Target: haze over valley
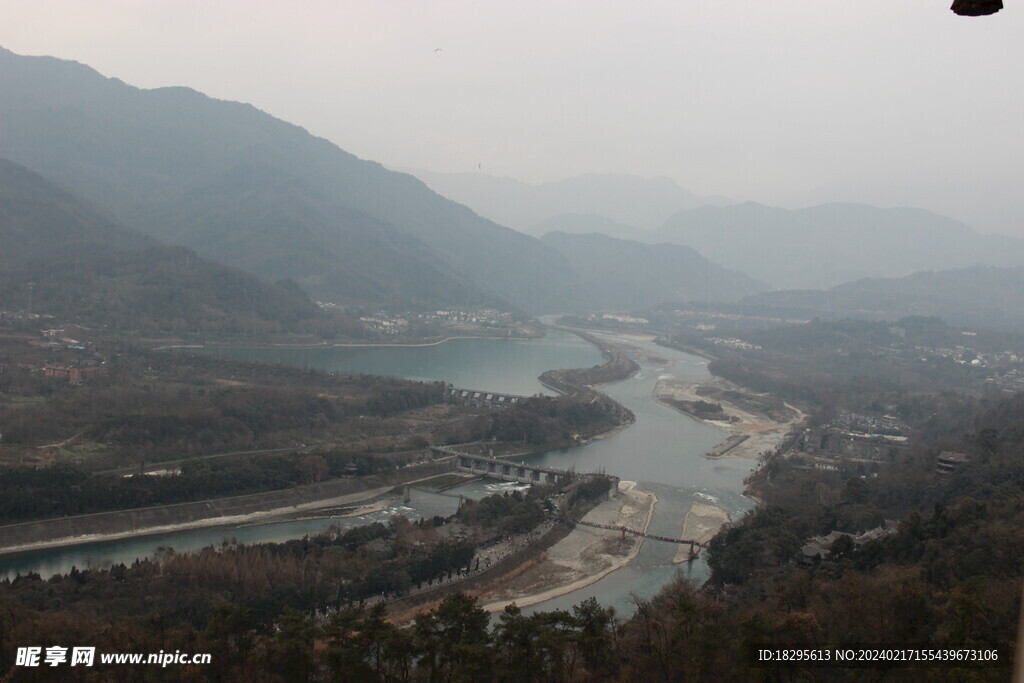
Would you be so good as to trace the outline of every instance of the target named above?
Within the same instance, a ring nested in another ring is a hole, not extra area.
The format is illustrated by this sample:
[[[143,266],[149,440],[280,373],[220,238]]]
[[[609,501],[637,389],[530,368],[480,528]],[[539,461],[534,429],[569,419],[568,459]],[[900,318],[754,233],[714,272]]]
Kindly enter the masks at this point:
[[[1024,264],[1024,242],[1015,238],[978,234],[960,222],[921,209],[885,209],[847,202],[792,210],[693,194],[667,179],[646,180],[626,175],[590,175],[537,186],[477,173],[454,176],[423,172],[423,179],[465,206],[440,197],[414,178],[357,158],[328,142],[246,105],[215,100],[183,87],[142,91],[80,65],[44,57],[23,57],[6,50],[1,55],[0,86],[10,95],[0,107],[6,125],[0,154],[68,188],[130,227],[271,281],[292,280],[312,298],[336,304],[408,309],[478,306],[528,312],[628,310],[669,302],[727,302],[768,289],[825,289],[866,277],[903,277],[919,271],[985,266],[1010,267]],[[643,258],[640,243],[652,245],[658,258]],[[621,244],[583,235],[591,234],[627,240]],[[1012,299],[1012,290],[994,298]]]

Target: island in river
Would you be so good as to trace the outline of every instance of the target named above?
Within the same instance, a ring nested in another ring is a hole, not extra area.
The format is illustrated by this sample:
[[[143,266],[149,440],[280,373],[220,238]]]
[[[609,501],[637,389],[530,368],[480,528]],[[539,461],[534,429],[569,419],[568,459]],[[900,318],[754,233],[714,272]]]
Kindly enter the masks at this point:
[[[656,399],[661,403],[694,418],[715,426],[732,436],[705,453],[707,457],[729,456],[756,459],[763,453],[775,451],[788,433],[803,421],[806,416],[798,409],[764,394],[752,392],[722,378],[714,377],[703,380],[659,380],[654,390]],[[707,405],[715,406],[713,412],[699,409]]]
[[[547,550],[543,561],[482,591],[478,597],[488,611],[500,611],[513,602],[521,607],[542,602],[591,584],[634,559],[639,552],[643,539],[639,537],[577,524],[572,532]],[[652,493],[639,488],[635,482],[624,481],[619,483],[618,494],[597,506],[583,517],[584,521],[630,528],[640,531],[647,531],[658,498]]]
[[[568,537],[559,542],[540,557],[529,557],[517,570],[496,578],[483,588],[473,592],[491,609],[501,609],[512,601],[521,607],[547,601],[557,596],[572,594],[624,566],[637,557],[642,541],[634,537],[623,542],[618,533],[577,526]],[[663,399],[675,391],[683,399],[706,400],[710,397],[722,404],[729,417],[726,421],[701,420],[691,415],[680,419],[696,419],[732,436],[710,448],[711,452],[733,442],[736,436],[749,436],[747,446],[730,450],[727,456],[754,459],[764,450],[774,450],[789,431],[803,419],[802,413],[791,406],[778,406],[770,397],[753,393],[713,376],[696,379],[660,379],[653,389],[653,398],[670,407]],[[730,513],[715,497],[698,491],[679,519],[681,523],[669,534],[706,543],[731,519]],[[671,349],[662,353],[650,346],[648,337],[618,335],[612,343],[605,335],[599,338],[604,351],[640,360],[650,367],[669,371],[673,365]],[[647,528],[649,517],[642,523],[629,518],[628,505],[609,503],[591,514],[602,514],[607,521],[620,514],[620,522],[607,522],[636,529]],[[691,560],[689,545],[682,545],[671,561],[677,564]],[[644,493],[638,488],[630,493]]]
[[[533,576],[537,579],[532,586],[526,587],[513,585],[506,589],[505,598],[518,599],[522,603],[527,594],[542,594],[549,596],[559,593],[572,593],[579,587],[601,579],[617,568],[626,564],[641,551],[641,542],[637,539],[631,539],[629,548],[602,548],[603,541],[596,538],[594,530],[578,528],[572,533],[580,537],[567,542],[562,548],[575,547],[597,544],[587,555],[575,554],[560,556],[552,547],[544,559],[548,566],[539,566]],[[582,469],[604,468],[616,475],[626,463],[617,458],[613,460],[606,460],[602,453],[612,450],[620,454],[624,448],[627,452],[639,446],[657,453],[658,459],[663,459],[664,447],[668,443],[687,444],[687,452],[691,451],[690,441],[696,447],[707,439],[707,448],[720,439],[718,431],[705,429],[699,434],[675,435],[672,424],[677,421],[687,422],[689,418],[673,417],[670,412],[640,427],[640,434],[646,429],[656,428],[658,434],[673,433],[667,443],[651,443],[646,446],[642,445],[645,437],[638,440],[634,438],[635,429],[626,430],[629,434],[619,431],[607,437],[604,447],[596,442],[582,450],[572,448],[566,455],[576,454],[584,459],[572,465]],[[699,521],[708,529],[695,529],[693,533],[682,532],[683,537],[703,536],[716,530],[722,521],[728,519],[728,513],[716,500],[710,499],[707,504],[712,506],[711,510],[721,510],[716,523],[708,523],[713,518],[707,514],[695,514],[699,507],[688,505],[679,510],[679,502],[672,504],[658,515],[662,518],[661,528],[656,528],[654,533],[669,535],[681,535],[684,517],[689,527]],[[681,362],[685,365],[694,359],[673,361],[674,356],[670,351],[660,355],[647,344],[639,344],[619,343],[617,339],[615,346],[625,353],[646,363],[644,372],[648,372],[652,366],[656,368],[668,368],[674,362]],[[676,470],[663,474],[659,471],[642,468],[628,478],[654,482],[710,482],[706,474],[694,472],[690,475]],[[649,399],[651,395],[651,385],[647,379],[632,380],[609,385],[606,390],[613,393],[622,392],[623,398],[629,398],[631,392],[642,387],[644,395]],[[577,338],[574,344],[567,337],[573,336],[555,332],[552,341],[542,343],[549,344],[554,341],[554,349],[568,349],[573,348],[582,343]],[[515,350],[540,342],[509,342],[496,340],[486,342],[489,349],[491,344],[498,344],[497,348],[508,345]],[[612,350],[605,346],[606,360],[610,354],[616,361],[614,365],[624,368],[631,367],[624,362],[621,354],[607,353]],[[730,465],[728,477],[730,481],[739,481],[742,477],[737,468]],[[632,520],[624,524],[633,528],[645,527],[651,517],[647,517],[642,523]],[[744,509],[730,498],[728,505],[733,514]],[[320,358],[304,355],[304,361],[318,360]],[[618,534],[612,532],[603,536],[612,536],[614,541],[618,541]],[[563,561],[556,561],[567,557],[573,561],[569,566]],[[669,500],[678,494],[671,491],[666,491]],[[701,363],[698,375],[707,375]],[[605,377],[590,376],[591,382]],[[690,466],[680,459],[679,464],[685,468]],[[524,574],[522,581],[528,581],[531,577]],[[691,491],[687,495],[700,495],[699,491],[695,492]],[[677,468],[679,465],[668,463],[670,468]],[[444,344],[434,349],[443,349],[449,344]],[[551,463],[555,467],[563,467],[563,464]],[[631,468],[635,460],[631,459],[628,463]],[[557,452],[551,455],[556,458],[561,457]],[[357,504],[356,500],[349,500],[349,504]],[[618,515],[621,510],[617,509],[613,514]],[[460,351],[460,355],[465,359],[465,353]],[[687,463],[692,456],[685,456]],[[719,473],[714,473],[714,477],[721,477]],[[500,590],[500,586],[495,586],[493,590]],[[690,371],[682,373],[685,377]],[[644,568],[644,574],[650,573]],[[251,352],[245,351],[245,356]],[[599,537],[603,532],[597,532]],[[661,488],[658,495],[662,495]],[[665,526],[675,527],[670,529]]]

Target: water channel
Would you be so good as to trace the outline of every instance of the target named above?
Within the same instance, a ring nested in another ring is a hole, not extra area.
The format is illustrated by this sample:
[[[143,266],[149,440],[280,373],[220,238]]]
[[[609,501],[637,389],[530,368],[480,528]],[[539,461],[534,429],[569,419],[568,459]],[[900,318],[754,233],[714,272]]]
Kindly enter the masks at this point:
[[[656,403],[651,393],[658,378],[697,379],[708,376],[705,360],[635,339],[621,340],[643,351],[634,357],[642,367],[638,374],[603,390],[635,413],[637,420],[632,426],[577,448],[538,455],[529,461],[559,468],[574,466],[579,472],[601,469],[627,480],[635,480],[659,497],[650,529],[651,533],[677,537],[692,501],[711,502],[725,509],[735,519],[753,504],[742,496],[742,480],[754,464],[739,458],[704,459],[702,454],[725,437],[722,432]],[[455,339],[438,345],[410,347],[328,347],[312,349],[230,348],[213,351],[222,357],[285,363],[335,372],[387,374],[415,379],[448,381],[460,387],[526,395],[549,393],[535,378],[547,368],[589,367],[603,362],[599,352],[576,335],[551,329],[543,340]],[[414,490],[409,504],[362,517],[338,519],[324,517],[238,527],[210,527],[110,541],[0,555],[0,578],[34,570],[45,577],[77,567],[109,565],[155,554],[159,546],[185,552],[235,539],[240,542],[273,542],[320,532],[334,524],[345,526],[364,524],[400,513],[413,517],[452,514],[458,500]],[[632,596],[650,597],[679,571],[699,582],[708,576],[704,561],[680,565],[671,564],[676,545],[647,541],[635,561],[588,587],[539,604],[524,611],[568,608],[591,595],[625,615],[632,611]],[[476,497],[493,492],[495,485],[477,481],[450,492]],[[654,364],[646,359],[657,356],[667,362]]]

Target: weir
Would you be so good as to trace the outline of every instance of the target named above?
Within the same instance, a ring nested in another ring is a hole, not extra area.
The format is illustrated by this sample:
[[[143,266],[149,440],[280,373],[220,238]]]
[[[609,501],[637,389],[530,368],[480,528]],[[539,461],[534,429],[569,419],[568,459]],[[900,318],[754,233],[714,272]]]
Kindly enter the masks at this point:
[[[444,395],[447,402],[465,405],[495,407],[500,408],[515,405],[527,399],[529,397],[519,395],[503,393],[480,391],[458,388],[448,385]]]
[[[614,496],[621,478],[603,473],[579,473],[572,470],[565,470],[523,463],[513,463],[502,459],[466,453],[444,446],[432,446],[431,450],[436,454],[453,457],[454,467],[457,471],[470,473],[504,481],[528,484],[549,484],[561,487],[567,486],[576,480],[603,477],[612,480],[610,491]]]

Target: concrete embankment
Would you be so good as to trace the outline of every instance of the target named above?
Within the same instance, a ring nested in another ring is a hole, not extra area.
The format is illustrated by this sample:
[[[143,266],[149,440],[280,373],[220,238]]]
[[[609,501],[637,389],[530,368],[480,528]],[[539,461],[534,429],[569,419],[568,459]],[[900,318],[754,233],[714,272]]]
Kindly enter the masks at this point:
[[[639,370],[639,365],[628,357],[623,351],[612,344],[579,330],[555,326],[555,329],[571,332],[599,348],[607,360],[603,365],[585,369],[550,370],[542,373],[538,379],[545,386],[564,395],[586,400],[603,402],[614,415],[621,425],[632,424],[635,420],[635,416],[631,411],[593,387],[600,385],[615,382],[625,379]]]
[[[620,381],[627,378],[640,369],[638,364],[630,359],[624,352],[613,344],[580,330],[572,328],[556,327],[555,329],[572,332],[598,348],[607,360],[604,364],[593,368],[554,370],[545,371],[539,378],[542,384],[563,394],[574,395],[581,393],[593,393],[593,386]]]
[[[456,592],[462,592],[478,597],[493,585],[518,575],[543,562],[547,556],[546,550],[572,533],[573,526],[560,524],[553,527],[539,539],[526,548],[503,559],[491,567],[480,571],[466,579],[447,584],[439,584],[435,588],[395,599],[388,602],[389,619],[397,623],[406,623],[417,613],[432,608],[446,597]]]
[[[234,497],[146,508],[91,514],[10,525],[0,527],[0,550],[54,544],[78,537],[113,535],[131,533],[145,533],[155,529],[187,524],[195,526],[214,526],[220,520],[273,511],[285,516],[289,511],[312,510],[333,506],[342,497],[401,484],[450,471],[451,463],[446,460],[415,465],[367,477],[337,479],[288,489]]]
[[[723,442],[717,445],[705,453],[705,457],[715,458],[724,456],[751,437],[747,434],[736,434],[730,436]]]

